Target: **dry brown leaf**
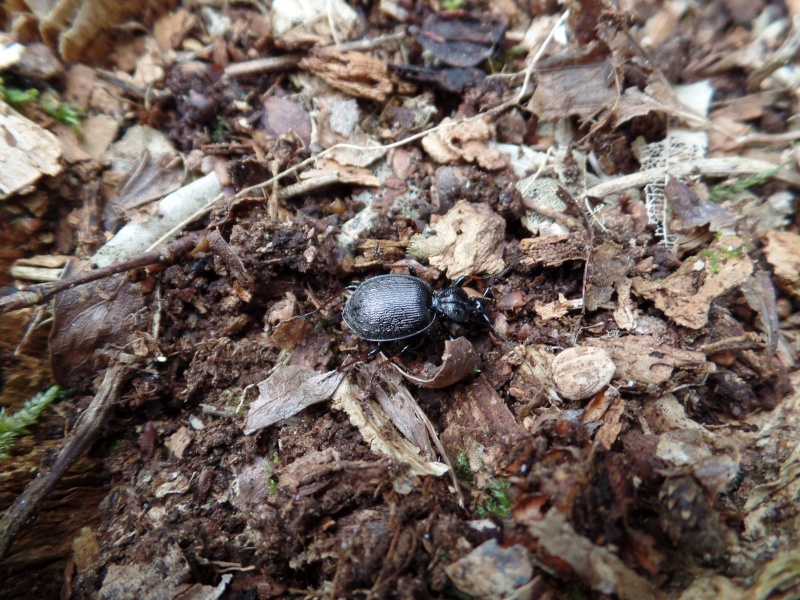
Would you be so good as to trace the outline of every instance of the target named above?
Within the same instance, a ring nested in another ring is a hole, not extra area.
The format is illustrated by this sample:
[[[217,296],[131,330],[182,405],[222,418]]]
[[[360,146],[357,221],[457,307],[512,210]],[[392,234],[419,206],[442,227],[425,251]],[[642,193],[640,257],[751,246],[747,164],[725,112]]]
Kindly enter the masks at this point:
[[[712,302],[731,290],[745,283],[753,272],[752,262],[746,252],[746,242],[737,236],[721,236],[707,249],[696,255],[686,258],[678,270],[661,282],[652,282],[640,277],[633,279],[634,289],[637,294],[646,298],[653,299],[657,308],[679,325],[695,329],[703,328],[708,321],[708,314]]]
[[[258,384],[259,398],[251,404],[244,426],[244,434],[250,434],[296,414],[308,406],[328,400],[344,378],[344,372],[334,371],[324,373],[292,365],[287,365],[279,368],[268,378]]]
[[[542,303],[537,300],[534,304],[534,312],[545,321],[560,318],[566,315],[571,310],[580,310],[583,304],[583,298],[568,300],[563,294],[559,293],[558,300],[548,303]]]
[[[453,121],[446,117],[442,122],[443,127],[429,134],[422,139],[422,146],[435,161],[442,163],[458,164],[462,162],[476,163],[483,168],[490,170],[498,170],[506,167],[508,163],[507,156],[495,149],[488,147],[487,143],[495,137],[494,127],[484,119],[463,122],[452,125],[446,125]]]
[[[796,298],[800,298],[800,235],[792,232],[770,230],[765,234],[766,242],[764,250],[767,260],[773,267],[775,281],[779,287]]]
[[[186,9],[182,8],[176,11],[168,13],[156,21],[153,27],[153,35],[160,50],[165,51],[174,50],[178,48],[185,37],[196,25],[196,17]]]
[[[78,387],[85,384],[86,378],[91,378],[108,361],[110,353],[117,354],[119,348],[130,347],[132,336],[145,328],[149,315],[139,283],[132,283],[124,273],[68,290],[59,294],[54,301],[54,322],[50,340],[50,354],[54,377],[60,385]],[[68,265],[62,276],[66,278],[78,270]]]
[[[106,193],[112,200],[112,204],[117,210],[124,211],[132,210],[164,196],[180,187],[186,175],[184,161],[163,133],[147,126],[134,126],[128,130],[122,140],[112,145],[110,151],[111,169],[104,174]]]
[[[502,247],[505,231],[505,220],[494,212],[488,204],[476,204],[461,200],[449,212],[432,223],[437,235],[431,236],[420,234],[414,235],[407,253],[418,258],[427,258],[431,266],[445,271],[448,278],[454,280],[463,275],[471,275],[483,273],[491,274],[500,272],[504,267],[502,256]]]
[[[529,109],[545,121],[565,118],[575,115],[584,118],[589,117],[612,105],[617,97],[611,63],[607,61],[584,65],[575,65],[555,70],[541,71],[537,73],[538,84],[529,104]]]
[[[615,398],[611,403],[603,418],[603,423],[598,429],[595,435],[595,442],[598,443],[607,450],[610,450],[622,430],[624,423],[621,418],[624,413],[626,402],[620,398]]]
[[[164,5],[153,0],[128,0],[121,2],[114,0],[59,0],[43,10],[42,2],[27,2],[39,21],[39,28],[43,39],[50,47],[58,49],[62,58],[67,62],[90,62],[106,57],[110,48],[110,34],[114,26],[128,19],[142,19],[147,9],[158,12]]]

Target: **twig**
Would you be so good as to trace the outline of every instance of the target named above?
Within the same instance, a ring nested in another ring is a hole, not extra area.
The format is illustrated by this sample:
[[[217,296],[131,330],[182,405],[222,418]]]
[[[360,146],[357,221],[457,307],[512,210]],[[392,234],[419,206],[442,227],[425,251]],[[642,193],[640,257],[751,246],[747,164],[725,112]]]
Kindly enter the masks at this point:
[[[570,11],[568,8],[553,26],[532,60],[525,72],[525,77],[519,94],[516,100],[517,103],[521,102],[526,92],[529,81],[533,71],[534,66],[538,63],[555,34],[557,30],[566,20],[570,16]]]
[[[130,367],[118,363],[108,368],[102,383],[93,400],[82,414],[77,426],[68,440],[66,440],[48,473],[32,481],[0,520],[0,561],[5,557],[20,530],[39,508],[42,502],[62,478],[66,471],[83,453],[86,448],[104,424],[110,408],[119,395],[121,386],[125,380]]]
[[[296,66],[303,57],[301,54],[288,54],[282,56],[261,58],[249,61],[241,62],[232,64],[225,68],[224,77],[229,79],[233,78],[242,77],[264,73],[287,70]]]
[[[580,319],[582,323],[586,310],[586,293],[589,276],[592,264],[592,258],[594,246],[594,233],[589,220],[585,212],[580,205],[564,187],[560,186],[556,191],[556,195],[566,204],[579,214],[583,225],[588,237],[587,250],[587,255],[584,267],[583,281],[582,286],[582,302]],[[576,333],[576,338],[580,330],[579,328]],[[577,339],[573,341],[577,342]]]
[[[155,263],[168,263],[172,262],[193,248],[204,232],[193,232],[180,239],[160,249],[144,253],[130,259],[97,269],[78,273],[72,276],[53,282],[48,282],[35,285],[0,299],[0,315],[10,311],[15,310],[42,303],[63,291],[116,274]]]

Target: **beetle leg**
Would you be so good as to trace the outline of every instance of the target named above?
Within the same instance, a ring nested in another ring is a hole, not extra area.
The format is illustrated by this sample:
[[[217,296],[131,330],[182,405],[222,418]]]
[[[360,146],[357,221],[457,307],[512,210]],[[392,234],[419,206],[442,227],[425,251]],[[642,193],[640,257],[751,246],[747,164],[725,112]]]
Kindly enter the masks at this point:
[[[356,364],[366,361],[374,357],[380,352],[382,348],[382,344],[379,344],[369,352],[365,354],[360,354],[355,358],[341,365],[337,369],[337,371],[342,372]]]
[[[453,285],[452,287],[462,287],[466,280],[470,279],[470,276],[464,275],[460,277],[459,277]]]
[[[392,356],[380,362],[376,367],[371,375],[368,388],[371,392],[373,385],[374,379],[379,369],[385,365],[393,362],[398,358],[411,347],[411,343],[404,346],[399,352]],[[380,348],[376,348],[377,351]]]
[[[410,265],[406,265],[410,275],[414,277],[415,277],[419,278],[414,267]]]

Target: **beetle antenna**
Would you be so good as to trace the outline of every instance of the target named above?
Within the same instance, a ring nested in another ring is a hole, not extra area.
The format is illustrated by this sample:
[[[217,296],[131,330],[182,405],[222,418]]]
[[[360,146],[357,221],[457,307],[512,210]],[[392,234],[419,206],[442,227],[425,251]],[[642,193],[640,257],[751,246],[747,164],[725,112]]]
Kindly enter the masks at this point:
[[[303,319],[315,315],[321,311],[329,305],[346,291],[354,291],[359,286],[351,285],[344,288],[327,300],[317,308],[310,312],[300,315],[294,316],[291,320]]]

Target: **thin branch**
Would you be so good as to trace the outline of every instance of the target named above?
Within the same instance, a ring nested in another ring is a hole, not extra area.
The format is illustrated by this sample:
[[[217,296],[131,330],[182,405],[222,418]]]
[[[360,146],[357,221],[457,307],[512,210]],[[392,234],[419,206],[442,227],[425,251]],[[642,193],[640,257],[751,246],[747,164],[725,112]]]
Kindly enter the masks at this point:
[[[69,277],[53,282],[49,282],[35,285],[0,299],[0,315],[15,310],[42,303],[63,291],[119,273],[157,263],[171,263],[192,249],[197,243],[204,232],[193,232],[180,239],[158,250],[146,252],[130,259],[97,269],[81,272]]]

